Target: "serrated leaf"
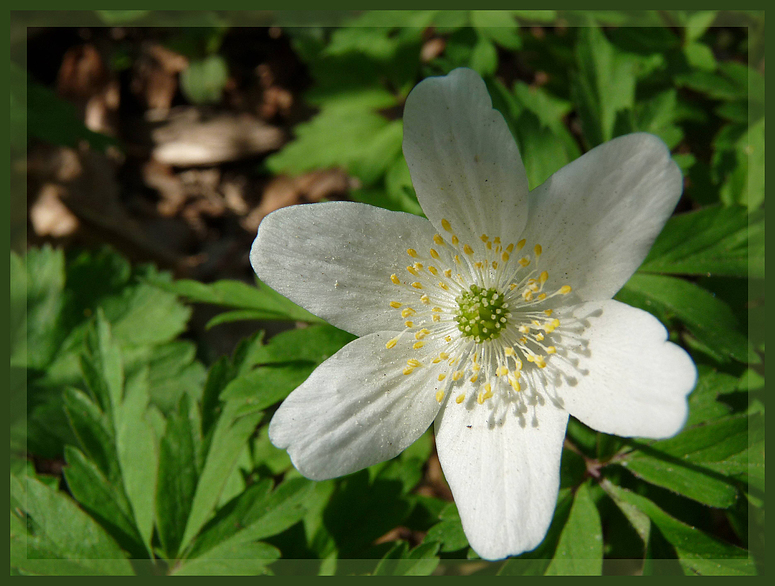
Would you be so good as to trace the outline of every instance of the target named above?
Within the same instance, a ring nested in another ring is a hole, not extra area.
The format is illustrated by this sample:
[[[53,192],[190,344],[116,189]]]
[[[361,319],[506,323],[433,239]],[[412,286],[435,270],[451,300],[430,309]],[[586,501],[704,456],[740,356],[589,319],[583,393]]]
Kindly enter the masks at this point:
[[[172,282],[167,282],[156,280],[152,281],[156,286],[167,291],[186,298],[191,302],[221,305],[238,309],[250,310],[260,312],[260,319],[271,320],[284,320],[316,322],[323,321],[310,314],[264,284],[255,287],[239,281],[229,280],[223,280],[210,284],[205,284],[192,280],[183,279]]]
[[[685,427],[689,427],[716,419],[731,413],[731,407],[727,404],[716,400],[720,395],[733,392],[737,389],[738,379],[728,374],[715,371],[706,365],[698,365],[698,379],[695,388],[689,396],[689,415]]]
[[[749,277],[749,234],[757,229],[758,224],[763,224],[763,214],[749,215],[744,207],[732,207],[711,206],[671,217],[656,240],[639,272],[658,273]]]
[[[405,542],[399,542],[380,560],[372,574],[376,576],[426,576],[431,574],[439,564],[439,558],[435,556],[439,548],[439,542],[423,543],[410,550]]]
[[[112,426],[106,415],[83,393],[77,389],[67,388],[64,393],[64,409],[71,427],[80,444],[81,448],[109,480],[114,481],[118,479],[120,475],[115,455],[115,443]]]
[[[739,331],[737,320],[729,306],[706,290],[690,282],[662,275],[634,274],[617,295],[616,299],[650,312],[664,321],[673,317],[683,322],[694,336],[702,343],[718,354],[722,361],[730,357],[740,361],[758,363],[761,359],[750,348],[745,335]]]
[[[132,567],[119,547],[92,518],[63,493],[47,487],[31,477],[22,481],[11,476],[11,490],[19,508],[11,513],[11,566],[32,574],[59,575],[133,575]]]
[[[280,333],[272,337],[267,344],[255,347],[254,351],[250,353],[249,358],[251,364],[278,364],[286,362],[296,362],[309,361],[317,364],[322,362],[334,354],[346,344],[354,340],[355,336],[326,324],[294,329]]]
[[[227,542],[210,550],[202,557],[188,560],[173,569],[170,575],[179,576],[205,575],[228,576],[252,576],[265,574],[268,565],[280,557],[280,550],[266,543],[237,543]]]
[[[546,570],[545,575],[598,575],[602,574],[603,548],[603,537],[600,516],[589,492],[588,484],[584,483],[579,486],[575,493],[569,517],[560,535],[553,559]]]
[[[305,478],[297,478],[284,481],[271,493],[271,482],[268,478],[252,486],[225,505],[203,529],[194,542],[187,557],[200,557],[210,550],[223,544],[235,544],[254,541],[276,535],[301,520],[307,510],[306,506],[310,495],[314,488],[315,484]]]
[[[149,402],[147,370],[143,370],[137,375],[127,379],[123,400],[117,414],[117,454],[122,476],[122,483],[131,507],[136,526],[150,554],[154,520],[156,487],[159,457],[157,436],[146,417],[146,412]]]
[[[613,138],[616,116],[619,111],[631,109],[634,105],[635,79],[633,63],[622,54],[616,51],[599,28],[591,26],[580,29],[575,52],[578,65],[578,72],[572,84],[572,92],[581,119],[585,137],[589,146],[595,146]]]
[[[109,482],[98,468],[85,457],[83,453],[68,445],[65,450],[66,465],[64,474],[70,493],[79,501],[86,511],[102,525],[114,539],[135,557],[144,557],[146,552],[142,546],[142,540],[136,529],[129,504],[121,487],[117,487]]]
[[[194,498],[198,477],[197,451],[199,447],[196,440],[198,433],[190,414],[191,407],[187,395],[183,395],[177,412],[168,417],[165,435],[161,438],[159,460],[159,470],[155,500],[157,527],[161,544],[169,558],[174,558],[178,552]]]
[[[291,365],[269,366],[260,367],[246,374],[239,376],[229,383],[220,396],[221,401],[238,401],[249,405],[254,409],[259,410],[264,409],[284,399],[292,391],[306,380],[315,368],[314,365],[301,363]]]
[[[185,548],[202,527],[218,502],[221,492],[242,449],[260,421],[262,414],[259,410],[244,416],[239,416],[227,405],[215,426],[206,459],[193,496],[191,508],[181,542],[181,548]]]
[[[682,566],[687,573],[702,575],[751,575],[756,573],[753,561],[745,550],[721,541],[672,517],[647,498],[621,488],[605,480],[601,485],[617,504],[622,502],[630,504],[646,514],[675,549]]]

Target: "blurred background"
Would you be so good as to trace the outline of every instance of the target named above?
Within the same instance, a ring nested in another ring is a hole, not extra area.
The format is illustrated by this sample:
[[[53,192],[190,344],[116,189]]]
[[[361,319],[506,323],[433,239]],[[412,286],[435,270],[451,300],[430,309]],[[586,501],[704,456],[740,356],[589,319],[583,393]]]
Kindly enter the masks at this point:
[[[520,147],[532,188],[592,147],[625,133],[646,130],[663,138],[685,176],[685,193],[676,211],[697,214],[675,222],[619,299],[653,312],[692,353],[710,387],[693,417],[749,416],[763,386],[764,335],[753,325],[764,323],[764,13],[751,11],[582,12],[578,11],[206,12],[97,11],[93,12],[14,12],[11,19],[11,92],[12,458],[14,469],[77,501],[126,556],[156,558],[153,573],[170,572],[201,546],[204,520],[266,479],[294,478],[286,456],[269,446],[265,427],[275,404],[306,377],[311,368],[350,339],[256,283],[247,257],[261,219],[283,205],[348,199],[421,215],[401,151],[403,102],[418,81],[465,65],[480,72]],[[75,415],[84,396],[104,415],[112,410],[96,387],[111,385],[103,354],[118,347],[126,389],[137,376],[145,381],[143,426],[156,432],[150,449],[162,462],[150,486],[161,486],[176,443],[169,424],[195,411],[204,445],[187,498],[193,499],[211,451],[215,417],[262,385],[270,389],[243,432],[218,448],[235,452],[220,489],[196,522],[190,520],[200,500],[179,512],[188,533],[180,536],[136,487],[109,462],[121,456],[121,425],[109,431],[114,452],[99,455]],[[349,536],[332,520],[356,490],[356,480],[316,489],[317,514],[295,512],[265,550],[245,550],[242,557],[345,558],[413,555],[470,558],[446,503],[451,500],[428,435],[387,477],[401,481],[382,495],[391,505],[383,518],[370,520],[375,534]],[[684,493],[645,465],[640,473],[611,477],[620,486],[658,485],[647,496],[688,523],[742,550],[748,545],[749,470],[725,482],[735,495],[714,500]],[[600,569],[610,573],[649,573],[643,547],[626,518],[595,492],[607,537]],[[590,466],[633,446],[597,435],[575,422],[568,433],[580,448],[579,472],[571,455],[563,458],[567,488],[587,481]],[[124,485],[127,502],[114,504],[122,520],[85,488],[91,460],[107,486]],[[699,573],[668,535],[645,541],[658,555],[682,561],[671,570]],[[303,354],[291,355],[281,341],[269,352],[266,340],[300,326],[309,335],[294,342]],[[107,371],[89,380],[91,359]],[[220,382],[214,372],[221,363],[232,369]],[[504,572],[485,564],[466,571]],[[205,573],[222,573],[223,567],[193,567]],[[103,573],[122,572],[124,566],[105,566]],[[79,556],[54,548],[59,558]],[[22,562],[18,571],[40,573]],[[377,471],[357,482],[375,482]]]

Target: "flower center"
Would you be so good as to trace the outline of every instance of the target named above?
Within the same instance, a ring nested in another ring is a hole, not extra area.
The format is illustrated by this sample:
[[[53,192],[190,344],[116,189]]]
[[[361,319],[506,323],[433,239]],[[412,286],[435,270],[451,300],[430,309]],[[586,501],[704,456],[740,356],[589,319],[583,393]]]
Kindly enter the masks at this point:
[[[464,337],[470,338],[479,343],[484,341],[498,338],[506,324],[510,315],[505,297],[494,288],[484,289],[474,284],[467,291],[463,291],[456,299],[458,309],[454,319],[458,323],[458,328]]]

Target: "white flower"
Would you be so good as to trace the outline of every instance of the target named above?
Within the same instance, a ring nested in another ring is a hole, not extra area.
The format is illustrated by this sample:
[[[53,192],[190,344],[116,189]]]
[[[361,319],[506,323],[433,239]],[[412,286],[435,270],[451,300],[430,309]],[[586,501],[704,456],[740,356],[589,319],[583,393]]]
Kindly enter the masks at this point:
[[[559,171],[531,193],[518,149],[501,114],[494,110],[483,80],[471,70],[458,69],[446,76],[426,79],[411,92],[405,105],[403,149],[420,203],[429,220],[356,203],[338,202],[288,207],[272,213],[263,221],[251,251],[251,263],[262,281],[331,324],[361,337],[324,362],[279,408],[269,426],[273,444],[287,450],[297,470],[311,479],[326,479],[344,475],[398,455],[434,422],[438,454],[471,545],[482,558],[497,559],[535,548],[542,540],[551,521],[558,491],[561,452],[569,413],[596,430],[617,435],[662,438],[677,434],[687,416],[687,395],[695,384],[696,370],[687,353],[667,340],[666,330],[652,315],[610,299],[637,269],[680,197],[683,179],[664,144],[651,134],[631,134],[597,147]]]

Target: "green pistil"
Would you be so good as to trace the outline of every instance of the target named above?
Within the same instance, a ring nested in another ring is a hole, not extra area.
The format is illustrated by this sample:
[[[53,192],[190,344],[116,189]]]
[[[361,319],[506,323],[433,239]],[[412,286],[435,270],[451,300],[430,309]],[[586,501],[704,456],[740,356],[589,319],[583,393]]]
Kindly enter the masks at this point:
[[[472,338],[479,342],[498,338],[505,326],[508,312],[508,306],[505,302],[503,295],[493,288],[485,290],[477,285],[472,285],[469,291],[465,291],[457,297],[458,309],[455,319],[458,324],[458,328],[464,336]]]

